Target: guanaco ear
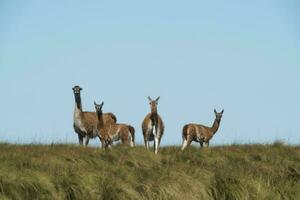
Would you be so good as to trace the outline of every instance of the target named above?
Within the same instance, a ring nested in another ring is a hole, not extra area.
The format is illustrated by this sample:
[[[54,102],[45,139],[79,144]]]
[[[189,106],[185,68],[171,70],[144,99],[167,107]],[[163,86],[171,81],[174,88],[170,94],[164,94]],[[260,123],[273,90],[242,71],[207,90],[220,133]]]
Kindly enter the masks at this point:
[[[148,95],[148,100],[151,101],[152,101],[151,97],[149,96]]]
[[[214,113],[217,114],[216,108],[215,110],[214,108]]]
[[[158,99],[155,100],[157,103],[160,98],[160,96],[156,98]]]

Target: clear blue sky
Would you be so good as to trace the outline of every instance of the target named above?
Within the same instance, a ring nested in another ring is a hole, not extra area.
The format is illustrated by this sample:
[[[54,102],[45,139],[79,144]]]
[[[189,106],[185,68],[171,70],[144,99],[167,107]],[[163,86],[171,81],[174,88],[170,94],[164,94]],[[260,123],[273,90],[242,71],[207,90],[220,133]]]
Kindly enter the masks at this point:
[[[0,4],[0,86],[1,90],[0,111],[0,141],[27,143],[34,142],[78,142],[72,126],[74,102],[72,87],[77,84],[83,87],[82,97],[84,110],[94,110],[93,101],[105,101],[104,111],[114,112],[120,122],[131,123],[136,129],[138,143],[142,143],[141,123],[145,115],[150,111],[147,96],[161,96],[158,108],[167,128],[161,144],[181,144],[181,130],[184,123],[193,122],[211,125],[214,119],[213,109],[225,109],[222,123],[219,131],[212,140],[212,144],[245,143],[254,142],[263,143],[281,139],[294,144],[300,144],[300,13],[300,2],[296,0],[256,0],[244,2],[238,0],[232,1],[87,1],[18,1],[2,0]],[[97,139],[92,144],[100,144]]]

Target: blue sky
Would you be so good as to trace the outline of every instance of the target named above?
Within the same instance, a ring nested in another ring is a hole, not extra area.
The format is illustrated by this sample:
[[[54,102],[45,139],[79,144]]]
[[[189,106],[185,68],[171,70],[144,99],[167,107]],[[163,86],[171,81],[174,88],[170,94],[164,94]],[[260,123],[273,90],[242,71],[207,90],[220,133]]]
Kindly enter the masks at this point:
[[[150,111],[147,96],[161,96],[158,108],[167,128],[161,144],[181,144],[181,131],[184,124],[191,122],[211,125],[214,119],[213,109],[225,109],[223,120],[219,131],[212,140],[212,144],[247,143],[264,143],[282,139],[293,144],[299,144],[300,140],[299,114],[300,90],[300,4],[298,0],[232,1],[89,1],[85,3],[81,1],[0,1],[0,84],[1,92],[0,111],[0,141],[24,143],[77,142],[77,138],[73,130],[72,123],[74,99],[71,89],[76,83],[83,88],[82,96],[84,110],[94,110],[93,101],[105,101],[104,111],[114,112],[120,122],[130,123],[136,128],[137,142],[142,144],[141,123],[145,115]],[[94,140],[93,144],[98,145],[100,141]]]

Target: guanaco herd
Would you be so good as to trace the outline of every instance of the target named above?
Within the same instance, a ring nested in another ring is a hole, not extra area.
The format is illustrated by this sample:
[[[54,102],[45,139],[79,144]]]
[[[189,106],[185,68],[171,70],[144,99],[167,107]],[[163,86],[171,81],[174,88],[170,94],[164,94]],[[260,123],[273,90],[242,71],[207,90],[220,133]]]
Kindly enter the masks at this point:
[[[117,141],[122,141],[120,143],[134,147],[135,135],[135,131],[134,127],[128,124],[118,124],[116,116],[112,113],[103,113],[104,101],[100,105],[94,102],[95,112],[89,112],[83,111],[80,94],[83,89],[79,86],[73,86],[73,91],[75,99],[75,103],[73,127],[78,136],[79,144],[86,146],[89,144],[89,140],[98,137],[103,148],[111,148],[113,143]],[[154,100],[148,96],[151,112],[147,114],[142,123],[142,130],[144,138],[145,147],[148,151],[150,141],[154,141],[154,151],[157,155],[161,140],[164,133],[164,125],[163,121],[158,113],[157,107],[160,96]],[[212,127],[209,127],[198,124],[191,123],[184,126],[182,133],[183,142],[181,150],[183,150],[190,145],[192,141],[200,143],[200,147],[209,147],[209,142],[218,130],[224,110],[219,113],[214,109],[215,119]]]

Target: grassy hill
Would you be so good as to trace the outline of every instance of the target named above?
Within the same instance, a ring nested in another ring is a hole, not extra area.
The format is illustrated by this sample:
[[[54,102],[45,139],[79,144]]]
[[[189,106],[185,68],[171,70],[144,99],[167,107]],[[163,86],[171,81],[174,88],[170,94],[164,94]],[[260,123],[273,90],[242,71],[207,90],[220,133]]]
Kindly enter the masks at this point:
[[[22,145],[0,144],[0,199],[108,199],[216,199],[300,199],[300,147],[283,146],[279,144],[269,145],[236,145],[203,149],[192,147],[183,152],[177,147],[163,147],[159,155],[155,156],[152,152],[148,152],[141,147],[131,149],[117,145],[114,149],[105,151],[94,148],[85,148],[69,145]]]

